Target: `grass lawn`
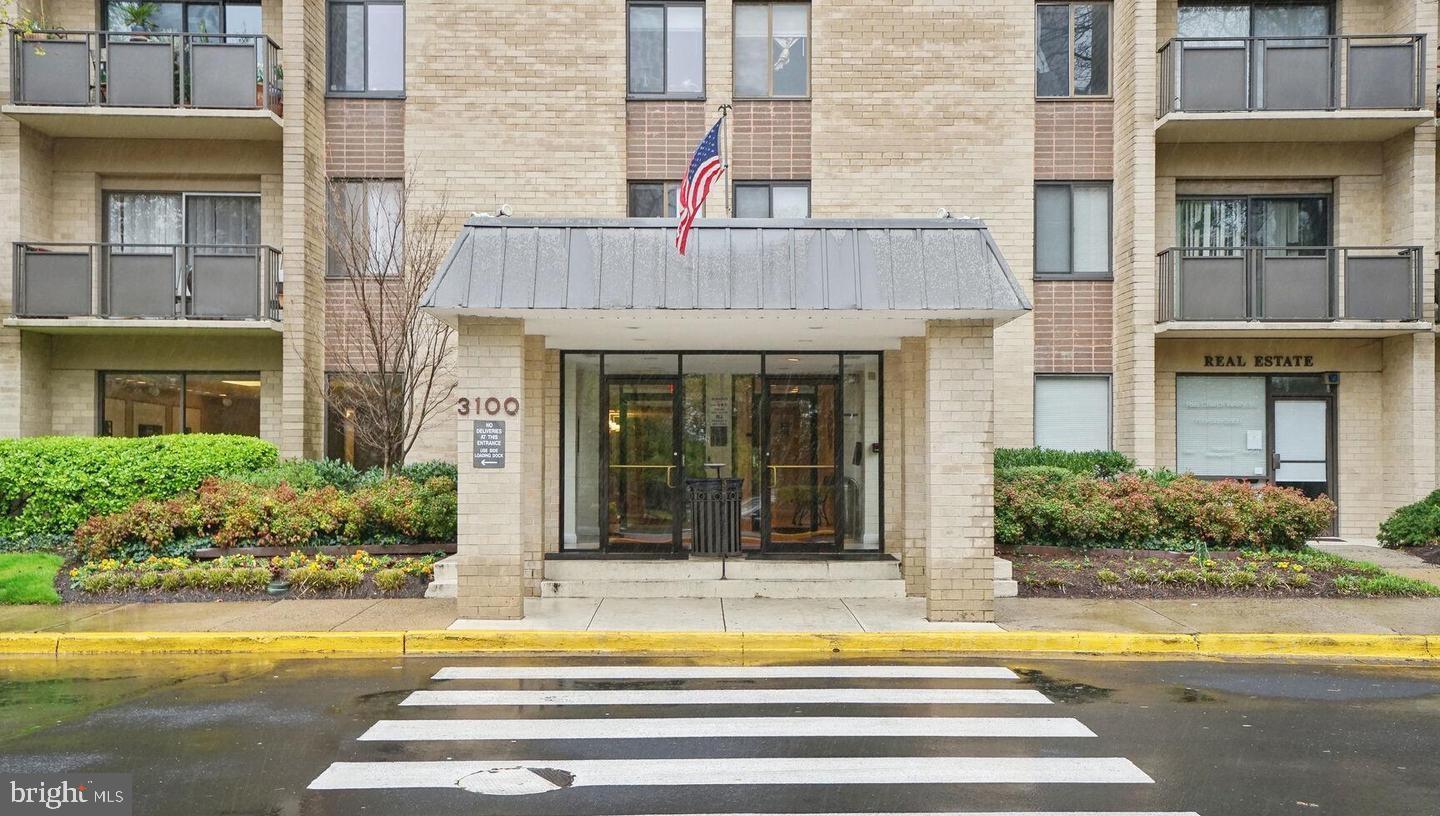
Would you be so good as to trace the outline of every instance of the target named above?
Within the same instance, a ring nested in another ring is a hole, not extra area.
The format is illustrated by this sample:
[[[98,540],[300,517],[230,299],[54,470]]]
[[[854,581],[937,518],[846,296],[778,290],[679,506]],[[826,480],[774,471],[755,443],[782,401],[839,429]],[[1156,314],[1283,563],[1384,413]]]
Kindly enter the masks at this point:
[[[55,577],[62,564],[62,557],[47,553],[11,553],[0,555],[0,604],[59,604],[61,599],[54,589]]]

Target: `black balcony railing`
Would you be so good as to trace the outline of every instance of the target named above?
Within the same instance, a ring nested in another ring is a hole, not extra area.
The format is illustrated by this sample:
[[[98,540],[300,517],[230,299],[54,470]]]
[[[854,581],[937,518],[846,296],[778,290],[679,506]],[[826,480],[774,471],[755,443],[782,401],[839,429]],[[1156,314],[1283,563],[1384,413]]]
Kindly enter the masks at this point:
[[[1159,48],[1159,117],[1174,112],[1313,111],[1370,109],[1417,110],[1426,107],[1425,90],[1426,54],[1424,34],[1400,34],[1172,39]]]
[[[14,245],[14,316],[28,318],[77,318],[81,317],[218,320],[280,320],[281,252],[267,245],[60,243],[18,243]]]
[[[1421,247],[1235,247],[1231,248],[1171,248],[1158,255],[1157,321],[1413,321],[1421,319],[1422,274]]]
[[[277,44],[264,35],[105,31],[45,30],[28,34],[14,33],[11,41],[12,101],[17,104],[38,105],[268,110],[282,113],[282,75]]]

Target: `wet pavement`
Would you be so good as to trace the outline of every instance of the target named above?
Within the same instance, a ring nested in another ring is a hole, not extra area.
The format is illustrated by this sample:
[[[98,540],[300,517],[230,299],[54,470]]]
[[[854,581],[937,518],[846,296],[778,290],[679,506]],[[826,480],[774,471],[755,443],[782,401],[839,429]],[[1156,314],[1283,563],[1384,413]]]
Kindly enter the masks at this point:
[[[744,667],[688,669],[656,661],[608,662],[618,668],[578,671],[601,660],[503,662],[470,658],[311,659],[141,657],[125,659],[7,659],[0,668],[0,772],[120,771],[133,773],[137,814],[409,814],[448,813],[564,816],[683,813],[1122,812],[1234,816],[1258,814],[1440,814],[1440,669],[1102,660],[918,660],[876,669],[855,661],[779,671]]]

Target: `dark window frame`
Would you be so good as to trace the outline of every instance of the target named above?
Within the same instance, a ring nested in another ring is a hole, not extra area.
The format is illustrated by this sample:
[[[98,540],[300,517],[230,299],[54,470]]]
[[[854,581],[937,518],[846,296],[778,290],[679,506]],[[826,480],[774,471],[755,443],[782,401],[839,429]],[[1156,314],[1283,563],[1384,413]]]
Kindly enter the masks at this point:
[[[327,0],[325,28],[326,48],[326,98],[356,98],[405,99],[408,83],[407,47],[406,36],[408,25],[408,11],[404,0]],[[402,11],[402,26],[400,59],[401,69],[401,90],[372,90],[368,88],[370,55],[369,17],[368,7],[373,5],[388,5],[399,6]],[[335,90],[331,74],[332,62],[330,56],[334,51],[331,20],[337,7],[353,5],[363,6],[367,9],[363,17],[364,65],[363,69],[365,90]]]
[[[264,370],[203,370],[123,369],[104,369],[96,371],[96,385],[95,436],[113,436],[105,433],[105,409],[106,395],[105,384],[107,376],[178,376],[180,381],[179,390],[180,434],[190,433],[186,428],[186,394],[188,390],[188,378],[192,376],[209,377],[252,377],[262,383],[257,399],[261,401],[261,423],[256,432],[255,438],[263,438],[263,418]]]
[[[1114,33],[1115,10],[1113,0],[1096,0],[1090,2],[1075,0],[1071,2],[1036,2],[1035,16],[1035,55],[1038,59],[1040,51],[1040,14],[1043,7],[1067,7],[1067,89],[1063,95],[1041,94],[1040,89],[1040,74],[1037,66],[1034,75],[1034,91],[1036,99],[1050,101],[1060,100],[1101,101],[1114,99]],[[1107,54],[1104,93],[1076,93],[1075,88],[1075,6],[1108,6],[1107,22]]]
[[[399,190],[404,184],[403,179],[390,177],[329,177],[326,181],[326,231],[325,280],[343,280],[351,276],[345,271],[335,271],[335,263],[332,257],[332,248],[330,238],[331,225],[334,214],[333,207],[335,203],[335,187],[344,184],[357,184],[367,188],[374,184],[384,184],[395,185]],[[403,268],[392,275],[385,276],[389,278],[399,277],[403,272]],[[403,225],[400,239],[404,240]],[[398,213],[399,217],[403,219],[404,213]]]
[[[1112,181],[1082,180],[1045,180],[1035,182],[1036,193],[1034,197],[1032,219],[1035,226],[1032,253],[1033,280],[1112,280],[1114,276],[1114,190]],[[1074,270],[1075,261],[1074,246],[1074,191],[1076,187],[1105,188],[1107,195],[1107,232],[1106,239],[1107,255],[1106,272],[1078,272]],[[1071,269],[1067,272],[1043,272],[1039,270],[1038,263],[1040,242],[1039,219],[1039,190],[1043,187],[1064,187],[1070,192],[1070,222],[1066,237],[1069,244],[1068,254]]]
[[[680,182],[669,180],[640,179],[627,181],[627,217],[646,217],[673,218],[679,215],[664,212],[670,201],[669,195],[673,190],[677,196]],[[662,212],[660,216],[638,216],[630,210],[630,193],[635,187],[659,186],[661,190]]]
[[[669,7],[698,7],[701,11],[701,33],[702,51],[705,44],[706,30],[705,12],[706,6],[704,0],[629,0],[625,7],[626,35],[625,39],[626,57],[626,89],[627,99],[638,100],[662,100],[671,99],[704,101],[706,97],[707,68],[705,54],[701,55],[700,91],[694,94],[663,91],[659,93],[638,92],[633,89],[633,75],[630,57],[631,35],[631,9],[638,6],[661,8],[664,12],[661,29],[662,41],[662,87],[668,87],[669,50],[668,25]]]
[[[806,192],[806,218],[811,217],[813,201],[810,180],[737,180],[732,183],[732,200],[737,206],[739,197],[738,191],[743,188],[763,188],[767,190],[767,215],[758,217],[774,218],[774,190],[778,187],[803,188]],[[734,217],[757,217],[737,215]]]
[[[731,92],[734,100],[811,100],[813,92],[813,74],[814,48],[813,25],[814,15],[813,4],[808,0],[737,0],[733,5],[731,16]],[[735,85],[738,61],[736,51],[736,19],[742,6],[763,6],[767,8],[768,34],[767,45],[774,40],[774,7],[778,5],[803,5],[807,7],[805,44],[806,48],[806,62],[805,93],[796,95],[776,94],[774,90],[774,76],[773,63],[767,72],[767,92],[761,96],[741,93]]]

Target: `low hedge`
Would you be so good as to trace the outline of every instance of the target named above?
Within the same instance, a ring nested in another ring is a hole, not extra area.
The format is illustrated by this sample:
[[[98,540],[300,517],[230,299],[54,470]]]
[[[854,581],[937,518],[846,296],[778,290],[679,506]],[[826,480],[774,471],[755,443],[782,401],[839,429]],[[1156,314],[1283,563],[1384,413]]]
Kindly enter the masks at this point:
[[[12,539],[38,535],[67,535],[92,516],[120,511],[138,500],[164,498],[195,488],[207,477],[268,467],[276,462],[279,454],[273,444],[248,436],[191,434],[135,438],[87,437],[42,437],[0,440],[0,538]]]
[[[1436,490],[1421,500],[1397,509],[1379,526],[1378,541],[1388,547],[1428,546],[1440,543],[1440,490]]]
[[[1043,448],[996,448],[994,456],[994,466],[998,472],[1017,468],[1041,466],[1059,468],[1075,473],[1104,477],[1134,470],[1135,462],[1123,454],[1115,451],[1092,451],[1076,452]]]
[[[1145,473],[1123,473],[1113,478],[1100,478],[1072,473],[1057,467],[1031,467],[1014,469],[997,479],[995,487],[995,542],[1000,546],[1051,545],[1096,548],[1190,549],[1199,544],[1218,549],[1248,548],[1294,550],[1326,529],[1336,509],[1327,498],[1309,499],[1298,491],[1269,485],[1255,486],[1234,480],[1213,482],[1186,475],[1158,479]]]
[[[361,487],[373,486],[392,476],[402,476],[420,484],[434,477],[443,477],[455,482],[458,478],[457,467],[452,463],[437,461],[425,461],[404,465],[387,475],[379,466],[361,472],[342,460],[292,460],[281,461],[271,466],[258,470],[226,475],[227,479],[261,487],[274,488],[284,483],[297,490],[314,489],[328,486],[349,492]]]
[[[150,555],[171,555],[204,546],[234,547],[255,546],[295,547],[349,543],[425,543],[455,541],[457,501],[454,481],[440,476],[421,483],[396,476],[346,493],[332,486],[297,491],[286,483],[272,489],[229,480],[206,479],[197,490],[163,500],[142,500],[117,513],[93,517],[78,528],[73,539],[77,556],[87,560],[118,557],[137,559]]]

